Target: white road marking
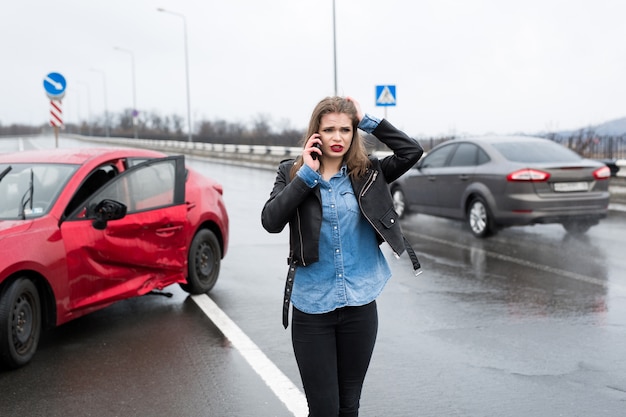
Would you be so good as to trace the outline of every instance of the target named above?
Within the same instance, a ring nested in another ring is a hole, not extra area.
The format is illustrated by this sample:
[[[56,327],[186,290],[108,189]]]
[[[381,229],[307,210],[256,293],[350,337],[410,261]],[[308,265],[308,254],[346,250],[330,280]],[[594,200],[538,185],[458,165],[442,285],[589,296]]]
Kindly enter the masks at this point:
[[[274,393],[285,405],[292,414],[297,417],[305,417],[309,414],[306,398],[302,392],[295,386],[261,350],[206,294],[190,296],[194,301],[208,317],[230,341],[235,348],[239,351],[254,370]]]

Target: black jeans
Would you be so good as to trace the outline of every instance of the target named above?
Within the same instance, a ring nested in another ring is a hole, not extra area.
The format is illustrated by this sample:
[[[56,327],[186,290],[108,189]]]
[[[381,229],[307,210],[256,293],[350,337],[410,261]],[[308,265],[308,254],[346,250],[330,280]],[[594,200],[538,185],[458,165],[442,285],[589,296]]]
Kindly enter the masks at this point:
[[[366,305],[357,307],[345,307],[325,314],[307,314],[293,308],[292,329],[292,342],[309,407],[309,417],[347,417],[358,416],[360,395],[375,343],[378,326],[378,320],[376,302],[374,301]]]

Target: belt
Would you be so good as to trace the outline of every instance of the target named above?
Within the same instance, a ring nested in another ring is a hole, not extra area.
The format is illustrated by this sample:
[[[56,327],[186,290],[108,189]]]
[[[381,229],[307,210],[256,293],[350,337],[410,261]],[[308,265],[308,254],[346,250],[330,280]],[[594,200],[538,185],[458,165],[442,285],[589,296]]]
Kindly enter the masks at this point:
[[[296,268],[297,260],[291,259],[289,263],[289,268],[286,280],[284,294],[282,319],[285,330],[288,326],[288,319],[290,303],[291,296],[294,280]]]
[[[413,267],[415,276],[416,276],[420,275],[423,271],[421,267],[420,263],[415,252],[406,238],[407,237],[403,237],[405,248],[411,260]]]

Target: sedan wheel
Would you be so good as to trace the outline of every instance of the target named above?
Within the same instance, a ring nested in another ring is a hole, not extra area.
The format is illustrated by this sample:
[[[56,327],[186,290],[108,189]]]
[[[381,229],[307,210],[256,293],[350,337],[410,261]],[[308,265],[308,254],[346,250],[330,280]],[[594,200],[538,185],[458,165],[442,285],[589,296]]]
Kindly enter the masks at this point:
[[[195,236],[189,249],[188,260],[188,272],[187,283],[180,285],[182,289],[191,294],[200,294],[205,293],[211,290],[217,281],[219,273],[221,261],[221,248],[218,240],[214,233],[207,229],[201,229]]]
[[[475,198],[470,204],[467,217],[470,228],[473,234],[477,237],[481,238],[486,237],[494,233],[493,219],[491,217],[489,210],[486,205],[486,204],[482,198]]]
[[[406,207],[406,202],[405,197],[403,191],[399,188],[395,188],[392,193],[394,209],[396,212],[399,218],[403,218],[406,212],[407,212]]]
[[[39,295],[34,284],[28,278],[19,278],[7,287],[0,295],[0,362],[8,368],[13,369],[27,364],[35,354],[41,333],[41,305]]]

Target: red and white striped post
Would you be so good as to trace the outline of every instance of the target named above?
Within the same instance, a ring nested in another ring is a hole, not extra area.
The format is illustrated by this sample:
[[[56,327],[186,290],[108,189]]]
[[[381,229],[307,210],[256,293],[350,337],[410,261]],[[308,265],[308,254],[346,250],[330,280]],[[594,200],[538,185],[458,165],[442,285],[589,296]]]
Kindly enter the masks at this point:
[[[62,104],[62,100],[58,100],[50,99],[50,125],[54,128],[55,138],[55,147],[58,148],[58,144],[59,128],[63,126]]]
[[[54,128],[55,138],[55,145],[58,149],[59,128],[63,126],[63,123],[61,101],[65,94],[67,83],[64,76],[59,73],[51,72],[44,77],[43,84],[46,94],[50,100],[50,125]]]

